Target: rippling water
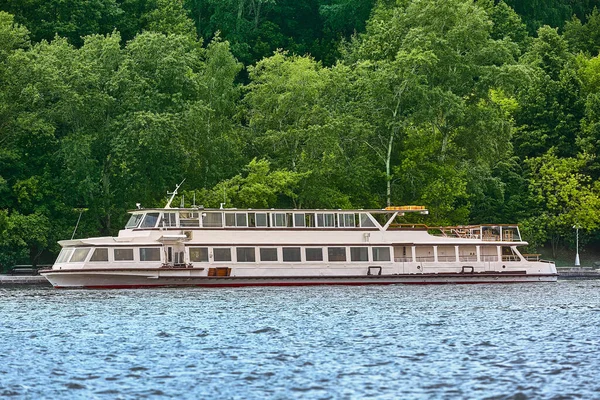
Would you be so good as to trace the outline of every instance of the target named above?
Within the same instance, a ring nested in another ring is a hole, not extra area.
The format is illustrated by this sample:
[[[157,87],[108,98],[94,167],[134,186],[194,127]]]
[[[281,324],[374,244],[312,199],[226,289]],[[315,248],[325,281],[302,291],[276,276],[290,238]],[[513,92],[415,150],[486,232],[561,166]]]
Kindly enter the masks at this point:
[[[565,281],[546,284],[348,287],[251,288],[237,289],[80,290],[56,290],[48,288],[0,289],[0,397],[33,398],[236,398],[549,398],[597,398],[599,394],[600,281]]]

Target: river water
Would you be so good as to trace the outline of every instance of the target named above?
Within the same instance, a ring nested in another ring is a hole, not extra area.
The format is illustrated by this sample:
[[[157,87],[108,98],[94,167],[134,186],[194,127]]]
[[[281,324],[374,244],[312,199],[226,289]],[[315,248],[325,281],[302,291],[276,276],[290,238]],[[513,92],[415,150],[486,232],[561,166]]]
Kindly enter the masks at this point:
[[[541,399],[599,398],[600,394],[600,281],[563,281],[545,284],[263,288],[120,290],[57,290],[49,288],[0,288],[0,397],[27,398],[135,399],[154,398],[284,399],[445,398]]]

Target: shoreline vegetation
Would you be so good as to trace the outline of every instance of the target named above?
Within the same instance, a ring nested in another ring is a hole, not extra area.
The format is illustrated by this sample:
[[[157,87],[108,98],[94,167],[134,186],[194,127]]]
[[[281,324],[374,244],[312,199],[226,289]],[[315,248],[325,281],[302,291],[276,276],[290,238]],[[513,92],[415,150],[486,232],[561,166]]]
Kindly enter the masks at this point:
[[[166,193],[186,178],[182,194],[173,204],[257,208],[382,208],[388,205],[420,204],[430,209],[430,216],[408,216],[406,221],[434,226],[491,223],[519,223],[530,253],[541,252],[545,258],[568,260],[576,251],[575,226],[579,227],[579,248],[583,266],[594,266],[600,256],[589,249],[600,248],[600,20],[599,1],[439,0],[362,1],[356,0],[189,0],[7,1],[0,3],[0,265],[52,263],[59,250],[58,240],[74,237],[113,235],[125,224],[128,208],[164,206]]]

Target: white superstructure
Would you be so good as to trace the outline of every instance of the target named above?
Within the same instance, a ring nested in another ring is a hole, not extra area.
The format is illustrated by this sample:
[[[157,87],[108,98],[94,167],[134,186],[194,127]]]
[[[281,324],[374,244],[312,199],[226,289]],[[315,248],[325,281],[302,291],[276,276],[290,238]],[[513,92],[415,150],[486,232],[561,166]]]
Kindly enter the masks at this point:
[[[557,275],[554,263],[519,253],[517,247],[526,245],[516,225],[485,225],[439,228],[429,228],[423,225],[396,225],[397,218],[407,212],[428,213],[420,206],[392,207],[380,210],[319,210],[170,208],[170,201],[164,209],[134,209],[126,226],[116,237],[102,237],[61,241],[62,250],[52,269],[40,272],[56,287],[95,287],[99,288],[180,286],[227,286],[357,284],[495,283],[556,281]]]

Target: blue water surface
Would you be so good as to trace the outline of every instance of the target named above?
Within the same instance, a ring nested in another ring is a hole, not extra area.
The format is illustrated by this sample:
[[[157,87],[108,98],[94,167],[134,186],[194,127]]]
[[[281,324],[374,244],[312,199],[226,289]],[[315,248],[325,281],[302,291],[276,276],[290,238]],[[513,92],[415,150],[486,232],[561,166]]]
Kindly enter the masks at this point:
[[[223,289],[61,290],[46,288],[0,288],[0,397],[27,398],[135,399],[156,398],[225,399],[327,399],[400,398],[557,399],[600,398],[600,295],[600,281],[563,281],[543,284],[404,286],[247,288]]]

